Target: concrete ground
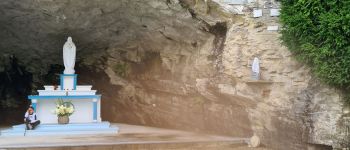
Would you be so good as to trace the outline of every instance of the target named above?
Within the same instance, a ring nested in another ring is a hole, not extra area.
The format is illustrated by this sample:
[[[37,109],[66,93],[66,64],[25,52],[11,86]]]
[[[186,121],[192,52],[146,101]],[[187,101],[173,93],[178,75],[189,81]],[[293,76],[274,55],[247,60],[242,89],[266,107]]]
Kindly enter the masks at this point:
[[[68,136],[58,136],[14,137],[0,137],[0,149],[24,149],[28,150],[37,149],[57,149],[61,150],[86,149],[90,150],[95,149],[120,149],[127,150],[140,149],[144,150],[149,149],[167,149],[171,150],[200,149],[221,149],[249,149],[246,143],[247,138],[236,138],[232,137],[211,135],[187,132],[183,131],[164,129],[149,127],[132,125],[122,124],[113,124],[113,126],[117,126],[120,128],[120,132],[115,135],[102,135]]]

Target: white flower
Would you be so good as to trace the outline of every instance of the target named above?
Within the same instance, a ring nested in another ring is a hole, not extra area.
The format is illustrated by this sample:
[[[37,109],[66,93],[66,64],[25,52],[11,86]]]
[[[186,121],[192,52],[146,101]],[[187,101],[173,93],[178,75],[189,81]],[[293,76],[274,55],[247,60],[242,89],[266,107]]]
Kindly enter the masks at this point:
[[[74,107],[72,103],[71,102],[67,102],[59,101],[56,103],[56,107],[53,111],[52,109],[52,113],[54,113],[58,116],[61,116],[70,115],[74,113]]]
[[[74,112],[74,108],[73,107],[69,107],[68,109],[68,113],[71,114]]]
[[[64,107],[60,107],[58,110],[59,110],[59,113],[60,115],[64,115],[65,114]]]

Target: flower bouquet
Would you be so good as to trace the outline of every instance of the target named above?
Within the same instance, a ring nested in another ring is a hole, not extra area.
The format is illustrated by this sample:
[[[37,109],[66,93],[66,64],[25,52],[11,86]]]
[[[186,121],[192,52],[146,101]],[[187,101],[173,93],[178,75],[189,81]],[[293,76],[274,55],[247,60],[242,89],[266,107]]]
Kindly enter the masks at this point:
[[[75,110],[73,103],[69,101],[64,101],[61,99],[60,99],[56,101],[56,107],[54,111],[55,115],[56,114],[58,118],[58,123],[61,124],[68,124],[69,122],[69,116],[73,114]]]

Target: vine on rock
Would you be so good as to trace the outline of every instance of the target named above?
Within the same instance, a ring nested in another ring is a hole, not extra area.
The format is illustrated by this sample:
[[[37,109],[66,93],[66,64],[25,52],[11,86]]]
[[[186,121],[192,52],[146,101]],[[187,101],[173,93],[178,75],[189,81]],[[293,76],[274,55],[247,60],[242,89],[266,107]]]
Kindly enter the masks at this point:
[[[350,90],[350,1],[346,0],[282,0],[281,2],[282,6],[280,19],[283,25],[282,34],[282,41],[296,57],[299,61],[306,63],[311,66],[312,70],[321,80],[330,85],[346,90]]]

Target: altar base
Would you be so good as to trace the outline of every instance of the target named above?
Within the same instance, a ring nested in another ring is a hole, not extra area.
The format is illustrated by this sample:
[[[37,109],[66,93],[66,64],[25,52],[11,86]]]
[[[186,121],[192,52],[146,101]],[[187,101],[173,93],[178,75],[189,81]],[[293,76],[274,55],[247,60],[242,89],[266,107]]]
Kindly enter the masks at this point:
[[[12,136],[44,136],[71,135],[77,135],[98,134],[109,134],[113,135],[118,133],[119,129],[118,127],[111,127],[110,123],[108,122],[100,122],[96,123],[82,123],[60,124],[41,124],[36,127],[35,130],[25,130],[25,126],[24,124],[12,126],[12,128],[10,129],[5,130],[1,131],[1,137]]]
[[[165,129],[151,127],[122,124],[112,124],[111,127],[119,127],[120,129],[119,133],[114,135],[96,134],[87,136],[85,135],[76,135],[74,136],[70,135],[44,136],[28,137],[24,136],[20,137],[0,137],[0,149],[6,149],[10,150],[14,149],[29,150],[46,150],[50,149],[61,150],[99,150],[103,149],[124,150],[134,150],[138,149],[147,150],[186,150],[190,149],[195,150],[245,150],[249,149],[247,143],[248,138],[203,134],[184,131]],[[258,148],[252,148],[252,150],[261,150]]]

